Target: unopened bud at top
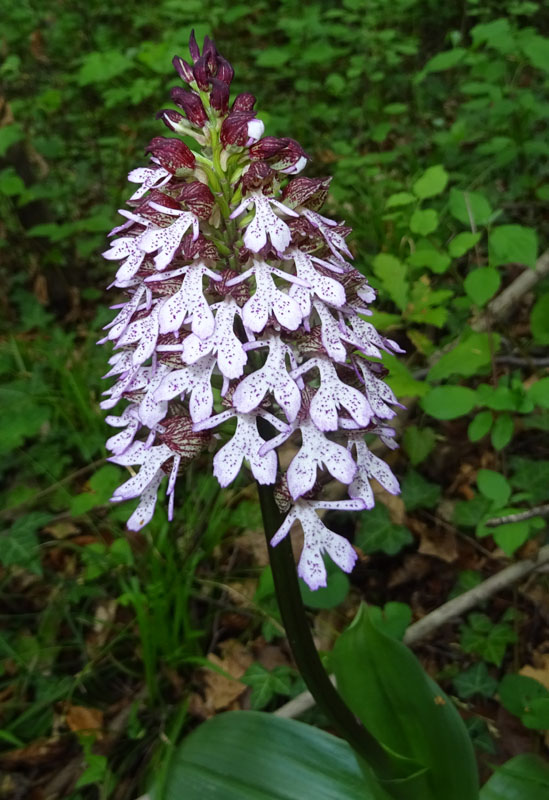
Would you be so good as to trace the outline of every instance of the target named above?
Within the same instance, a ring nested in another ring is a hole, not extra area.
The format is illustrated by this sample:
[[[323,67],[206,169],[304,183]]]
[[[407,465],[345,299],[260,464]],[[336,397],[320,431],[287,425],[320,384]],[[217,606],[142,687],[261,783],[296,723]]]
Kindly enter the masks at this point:
[[[207,115],[199,96],[195,92],[186,91],[179,87],[173,87],[170,93],[172,99],[174,103],[183,109],[190,122],[199,127],[203,127],[207,123],[208,119]]]

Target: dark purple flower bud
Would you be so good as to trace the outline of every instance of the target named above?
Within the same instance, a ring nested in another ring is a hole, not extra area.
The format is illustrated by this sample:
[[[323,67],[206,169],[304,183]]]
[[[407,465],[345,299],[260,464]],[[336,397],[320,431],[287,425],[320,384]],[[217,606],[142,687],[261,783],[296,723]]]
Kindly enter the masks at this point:
[[[294,208],[299,205],[318,211],[324,203],[329,189],[331,178],[295,178],[290,181],[283,190],[282,198],[284,203],[290,207]]]
[[[194,77],[193,68],[183,59],[179,56],[175,55],[173,59],[172,63],[178,74],[184,82],[190,83],[194,81]]]
[[[194,28],[191,32],[189,42],[189,50],[194,64],[200,56],[200,51],[195,37]]]
[[[267,136],[252,145],[249,150],[249,155],[251,160],[264,160],[275,156],[286,147],[287,139],[282,139],[275,137]]]
[[[229,92],[229,85],[216,78],[211,78],[212,89],[210,99],[211,106],[221,115],[226,114],[228,110]]]
[[[269,185],[272,181],[275,173],[265,161],[257,161],[251,165],[242,178],[242,185],[245,191],[251,191]]]
[[[231,109],[232,112],[252,112],[255,104],[256,100],[255,96],[250,93],[241,93],[236,96],[233,102]]]
[[[185,117],[177,111],[170,109],[163,109],[156,114],[156,119],[161,119],[168,128],[173,131],[178,130],[175,126],[182,122],[186,122]]]
[[[202,56],[208,56],[213,54],[215,56],[217,52],[214,41],[207,36],[204,37],[204,41],[202,51]]]
[[[200,90],[205,91],[209,91],[209,73],[206,56],[201,56],[195,63],[193,71],[195,79]]]
[[[187,208],[200,219],[206,220],[210,217],[215,201],[214,197],[208,186],[198,181],[193,181],[185,185],[178,198],[187,206]]]
[[[195,92],[186,91],[179,87],[175,87],[171,89],[170,95],[174,103],[183,109],[190,122],[202,128],[207,123],[208,118],[199,96]]]
[[[217,75],[217,51],[211,42],[213,49],[208,52],[204,51],[203,55],[206,59],[207,71],[210,76],[213,77]]]
[[[136,213],[140,216],[161,227],[168,225],[173,221],[173,216],[169,214],[165,214],[161,211],[151,206],[151,202],[163,206],[169,209],[175,209],[181,212],[181,203],[174,198],[157,189],[153,189],[141,202],[136,209]]]
[[[241,111],[232,111],[222,124],[220,135],[221,143],[226,147],[227,145],[246,146],[251,140],[253,141],[259,138],[264,130],[262,122],[256,118],[253,112]]]
[[[217,59],[217,78],[222,81],[229,86],[233,78],[234,74],[234,70],[232,66],[229,61],[218,54]],[[255,97],[254,100],[255,103]]]
[[[297,141],[287,137],[282,139],[278,139],[274,137],[265,137],[252,145],[249,151],[251,160],[268,159],[273,169],[292,174],[292,173],[301,171],[307,163],[307,155]]]
[[[194,155],[190,149],[185,143],[178,139],[162,137],[155,137],[151,141],[144,152],[150,152],[167,171],[174,173],[180,169],[186,169],[190,170],[194,169],[195,163],[195,159]]]

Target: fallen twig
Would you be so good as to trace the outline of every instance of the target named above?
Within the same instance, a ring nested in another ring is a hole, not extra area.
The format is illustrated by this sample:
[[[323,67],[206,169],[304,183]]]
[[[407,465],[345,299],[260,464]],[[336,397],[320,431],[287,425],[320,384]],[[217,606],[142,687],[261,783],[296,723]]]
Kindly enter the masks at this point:
[[[549,562],[549,544],[540,549],[536,559],[528,559],[514,563],[487,579],[477,586],[445,603],[418,621],[409,626],[404,636],[404,642],[410,645],[425,637],[453,618],[459,616],[526,575]]]
[[[488,520],[483,524],[487,527],[496,527],[508,523],[517,522],[527,520],[537,516],[545,516],[549,515],[549,504],[544,504],[524,511],[511,514],[505,516],[497,517]]]

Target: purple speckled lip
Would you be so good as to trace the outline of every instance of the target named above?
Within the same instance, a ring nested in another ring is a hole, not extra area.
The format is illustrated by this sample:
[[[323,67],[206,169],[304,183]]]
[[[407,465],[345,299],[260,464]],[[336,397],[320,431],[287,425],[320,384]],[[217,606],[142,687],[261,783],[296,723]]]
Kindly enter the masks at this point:
[[[364,434],[380,436],[389,447],[394,447],[394,430],[386,424],[399,404],[384,380],[384,368],[369,359],[402,351],[396,343],[380,335],[365,318],[376,295],[362,274],[345,259],[353,258],[345,239],[351,229],[318,213],[328,194],[329,179],[293,177],[304,169],[309,157],[292,138],[263,137],[264,127],[254,110],[255,97],[241,93],[228,105],[233,69],[207,37],[201,52],[193,36],[189,44],[193,65],[176,56],[173,66],[189,89],[173,88],[170,96],[183,113],[167,108],[158,114],[171,132],[194,138],[200,150],[193,151],[179,137],[155,137],[148,146],[151,164],[130,171],[129,182],[138,185],[128,201],[131,210],[120,210],[127,221],[115,229],[105,259],[120,262],[113,285],[127,295],[101,342],[112,342],[115,349],[107,376],[116,378],[101,405],[107,410],[124,400],[120,416],[108,415],[107,423],[121,430],[107,440],[112,463],[140,468],[113,493],[112,502],[141,498],[127,525],[137,531],[152,519],[161,482],[168,477],[169,519],[173,517],[175,486],[179,471],[205,449],[217,446],[212,471],[222,487],[231,484],[245,463],[259,484],[277,485],[277,496],[285,501],[289,514],[270,542],[274,547],[298,521],[305,535],[298,571],[312,590],[326,585],[325,552],[344,571],[351,572],[357,556],[349,542],[326,527],[317,512],[328,509],[359,511],[373,506],[372,478],[394,495],[400,488],[388,465],[368,449]],[[349,499],[323,500],[323,484],[332,478],[346,485]],[[280,470],[276,453],[291,437],[298,449],[284,472]],[[260,432],[266,422],[274,429],[275,437],[265,441]],[[231,421],[233,432],[228,438],[218,426]]]

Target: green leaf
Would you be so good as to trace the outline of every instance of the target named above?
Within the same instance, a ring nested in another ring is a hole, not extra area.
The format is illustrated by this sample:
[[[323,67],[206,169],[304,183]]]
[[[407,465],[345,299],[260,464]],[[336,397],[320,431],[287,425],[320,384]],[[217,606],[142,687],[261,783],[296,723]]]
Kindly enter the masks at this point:
[[[468,437],[471,442],[476,442],[483,438],[491,429],[493,421],[493,416],[490,410],[485,410],[477,413],[471,422],[468,427]]]
[[[486,722],[478,717],[470,717],[464,721],[475,749],[494,755],[498,752],[494,739]]]
[[[416,197],[412,194],[408,192],[400,192],[390,195],[386,202],[386,208],[400,207],[411,203],[416,201]]]
[[[467,414],[474,408],[476,401],[475,392],[466,387],[456,386],[442,386],[432,388],[421,400],[421,405],[424,411],[436,419],[445,420],[450,420]]]
[[[494,502],[500,508],[506,505],[511,494],[511,488],[508,482],[501,473],[488,469],[480,469],[477,474],[477,484],[480,491],[483,495]]]
[[[402,310],[406,307],[408,293],[407,270],[405,265],[392,255],[381,253],[373,259],[373,269],[375,274],[382,282],[385,289],[395,304]]]
[[[549,765],[543,761],[537,756],[529,754],[522,754],[511,759],[502,766],[498,767],[482,789],[480,795],[480,800],[546,800],[549,792]]]
[[[178,800],[202,797],[206,800],[302,800],[309,797],[319,800],[375,800],[375,795],[368,792],[363,776],[350,746],[343,740],[312,726],[254,711],[237,711],[219,715],[201,725],[183,740],[182,744],[176,749],[170,762],[162,799],[153,784],[151,795],[152,800]]]
[[[471,31],[471,35],[475,46],[482,44],[503,54],[508,54],[515,50],[516,45],[514,33],[507,18],[503,17],[485,23],[477,24]]]
[[[390,354],[383,353],[382,363],[389,369],[389,375],[385,380],[398,398],[406,398],[421,397],[429,391],[429,386],[426,382],[415,379],[410,371],[403,361],[403,359]]]
[[[547,501],[547,487],[549,484],[549,460],[534,460],[515,456],[510,459],[511,466],[514,471],[510,481],[514,488],[524,491],[533,504]]]
[[[401,641],[411,621],[412,617],[412,612],[410,606],[405,603],[392,601],[385,604],[383,609],[377,606],[372,605],[368,605],[368,612],[373,623],[376,627],[387,635],[395,638]]]
[[[536,729],[543,731],[549,730],[549,696],[532,700],[528,708],[522,717],[522,722],[527,728]]]
[[[484,662],[480,662],[461,672],[453,678],[453,684],[460,697],[465,700],[472,698],[476,695],[480,695],[487,698],[492,697],[498,686],[498,681],[489,674],[486,664]]]
[[[291,694],[291,687],[294,671],[291,667],[281,666],[268,670],[259,663],[252,663],[240,680],[245,684],[252,687],[252,692],[250,698],[250,703],[252,710],[258,711],[266,707],[276,695],[283,695],[287,696]]]
[[[449,209],[452,216],[459,221],[471,228],[480,225],[485,225],[490,221],[492,214],[492,209],[487,199],[480,193],[469,191],[464,191],[453,188],[450,190],[449,205]]]
[[[344,601],[349,591],[350,586],[349,579],[338,567],[334,565],[331,559],[327,559],[326,567],[327,571],[327,586],[318,589],[314,591],[310,590],[305,582],[301,578],[299,580],[301,595],[304,603],[311,608],[320,609],[330,609],[338,606]]]
[[[530,228],[518,225],[503,225],[491,229],[489,236],[489,260],[492,267],[512,263],[522,264],[534,268],[536,263],[538,245],[536,232]]]
[[[479,494],[466,501],[457,501],[454,507],[453,520],[459,526],[472,528],[476,527],[488,511],[492,504],[490,500]]]
[[[370,139],[375,142],[380,143],[384,141],[387,137],[393,126],[390,122],[380,122],[372,127],[370,134]]]
[[[549,292],[540,296],[533,307],[530,318],[530,324],[532,335],[535,341],[541,344],[549,344]]]
[[[540,698],[549,698],[549,691],[538,681],[532,678],[518,674],[507,674],[503,678],[499,686],[498,692],[500,701],[504,708],[513,714],[521,718],[529,709],[533,700]]]
[[[410,230],[414,233],[425,236],[436,230],[438,226],[438,213],[433,209],[416,209],[412,215],[410,222]]]
[[[501,282],[501,277],[497,269],[490,267],[480,267],[469,272],[465,279],[464,284],[466,293],[477,306],[482,307],[491,299],[498,290]]]
[[[261,67],[280,67],[287,63],[292,58],[288,48],[278,47],[269,47],[259,51],[256,57],[256,64]]]
[[[412,188],[415,195],[420,199],[426,199],[437,195],[443,192],[448,182],[449,176],[442,165],[436,165],[428,168],[420,178],[415,181]]]
[[[415,82],[417,83],[424,79],[425,76],[430,73],[444,71],[454,67],[462,61],[467,53],[466,49],[459,47],[455,47],[454,49],[436,54],[426,63],[421,71],[416,75]]]
[[[427,675],[414,655],[405,645],[382,632],[371,620],[366,607],[362,606],[351,625],[337,640],[333,650],[332,661],[339,691],[351,709],[363,722],[368,730],[391,751],[412,760],[427,769],[408,785],[404,781],[402,797],[412,800],[478,800],[477,772],[472,745],[462,720],[451,701]]]
[[[50,514],[36,511],[25,515],[16,520],[10,528],[1,532],[0,537],[0,564],[6,567],[15,566],[23,567],[36,574],[41,575],[42,571],[39,554],[39,545],[38,532],[51,518]]]
[[[408,109],[408,107],[405,103],[395,102],[387,105],[383,108],[383,113],[391,115],[400,115],[406,113]]]
[[[11,146],[24,138],[24,132],[22,128],[18,123],[14,123],[0,127],[0,157],[3,157]]]
[[[487,333],[478,333],[466,330],[462,338],[455,347],[443,354],[430,370],[427,377],[431,381],[440,381],[452,375],[472,376],[481,372],[487,372],[491,364],[492,353],[496,353],[499,347],[499,336]]]
[[[512,556],[528,539],[530,532],[530,526],[528,521],[515,522],[505,523],[494,528],[486,528],[487,532],[492,533],[495,542],[508,556]]]
[[[514,425],[513,418],[507,413],[503,413],[497,417],[491,433],[491,441],[492,445],[498,452],[509,444],[514,432]]]
[[[449,595],[448,599],[452,599],[477,586],[481,583],[483,579],[480,573],[473,570],[468,569],[466,570],[462,570],[458,573],[458,577]]]
[[[448,304],[447,301],[452,295],[451,290],[432,290],[428,276],[424,275],[419,279],[414,282],[411,289],[409,301],[405,311],[405,315],[408,320],[417,322],[423,325],[433,324],[437,327],[441,327],[445,324],[448,313],[447,308]]]
[[[416,466],[424,461],[435,446],[436,438],[436,433],[432,428],[428,427],[420,428],[414,425],[406,426],[403,437],[403,446],[406,453],[412,466]]]
[[[477,244],[481,237],[481,233],[462,232],[454,237],[449,244],[449,251],[451,256],[455,258],[461,257],[473,247]]]
[[[529,387],[528,395],[534,404],[542,408],[549,409],[549,376],[542,378]]]
[[[95,51],[87,54],[83,57],[81,66],[77,73],[77,81],[80,86],[86,86],[91,84],[108,82],[122,74],[132,67],[134,62],[117,49],[99,51]]]
[[[420,240],[417,244],[416,250],[410,254],[407,260],[411,267],[426,267],[438,274],[442,274],[447,270],[451,263],[450,257],[445,253],[441,252],[435,248],[429,240]]]
[[[388,510],[381,503],[377,503],[375,507],[362,513],[360,517],[360,525],[356,537],[356,544],[366,553],[383,552],[389,555],[395,555],[405,546],[411,543],[413,539],[412,534],[405,526],[394,524],[391,520]]]
[[[494,623],[487,615],[480,613],[473,613],[469,615],[467,623],[460,627],[461,635],[460,645],[465,652],[475,654],[497,666],[501,664],[508,645],[515,642],[517,638],[515,631],[506,623]]]
[[[9,167],[0,171],[0,195],[2,194],[8,197],[13,197],[22,194],[25,189],[25,184],[13,167]]]
[[[407,511],[411,511],[420,508],[433,508],[438,502],[441,495],[441,488],[438,484],[430,482],[426,479],[416,470],[410,469],[406,475],[402,482],[402,496]]]
[[[549,72],[549,38],[535,34],[531,31],[523,30],[521,40],[521,48],[525,56],[535,68]]]

